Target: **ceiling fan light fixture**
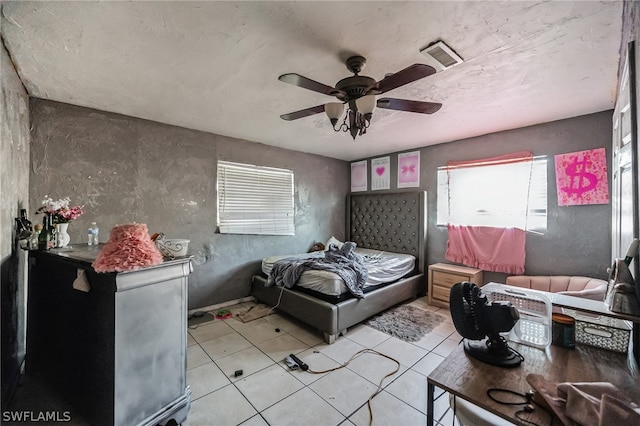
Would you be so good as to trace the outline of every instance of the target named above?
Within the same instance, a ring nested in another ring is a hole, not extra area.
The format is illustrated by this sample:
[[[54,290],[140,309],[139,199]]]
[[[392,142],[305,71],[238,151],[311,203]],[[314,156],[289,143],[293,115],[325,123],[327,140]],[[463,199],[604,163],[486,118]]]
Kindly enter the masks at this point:
[[[376,104],[376,99],[375,95],[367,95],[356,99],[356,106],[358,111],[366,116],[368,114],[372,114],[375,108]]]
[[[344,104],[342,103],[332,102],[333,103],[329,103],[325,104],[325,111],[330,120],[336,120],[336,121],[342,116],[344,109]]]
[[[324,105],[325,112],[329,118],[333,128],[337,132],[341,131],[350,133],[355,141],[356,136],[364,134],[369,126],[372,116],[372,112],[364,113],[360,111],[356,100],[352,100],[349,104],[345,114],[344,111],[344,103],[328,103]],[[362,107],[371,112],[375,107],[375,96],[371,96],[362,102]],[[344,113],[343,122],[337,127],[339,119]]]

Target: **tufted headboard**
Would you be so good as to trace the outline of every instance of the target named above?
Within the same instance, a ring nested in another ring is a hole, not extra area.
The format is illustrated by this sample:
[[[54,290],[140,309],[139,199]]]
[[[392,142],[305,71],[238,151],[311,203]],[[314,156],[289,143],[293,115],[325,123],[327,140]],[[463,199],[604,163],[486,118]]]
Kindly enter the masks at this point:
[[[416,257],[418,270],[424,273],[427,229],[427,222],[426,191],[418,192],[350,194],[347,200],[347,240],[355,242],[358,247],[401,253],[410,254]]]

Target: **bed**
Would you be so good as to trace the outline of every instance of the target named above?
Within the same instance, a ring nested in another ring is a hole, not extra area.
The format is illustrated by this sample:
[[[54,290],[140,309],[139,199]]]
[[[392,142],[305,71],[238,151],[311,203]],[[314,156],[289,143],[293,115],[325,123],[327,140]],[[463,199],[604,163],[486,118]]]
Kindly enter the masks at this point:
[[[358,298],[348,293],[342,293],[328,297],[312,290],[303,290],[295,286],[291,288],[267,286],[267,275],[263,273],[252,277],[252,295],[257,301],[274,306],[278,304],[278,309],[320,330],[328,344],[333,343],[340,334],[345,334],[349,328],[389,308],[426,292],[425,268],[426,222],[426,192],[408,192],[360,194],[350,195],[347,200],[346,241],[355,242],[361,255],[365,249],[373,253],[388,252],[409,255],[415,257],[413,267],[406,274],[385,284],[376,283],[366,290],[363,298]]]

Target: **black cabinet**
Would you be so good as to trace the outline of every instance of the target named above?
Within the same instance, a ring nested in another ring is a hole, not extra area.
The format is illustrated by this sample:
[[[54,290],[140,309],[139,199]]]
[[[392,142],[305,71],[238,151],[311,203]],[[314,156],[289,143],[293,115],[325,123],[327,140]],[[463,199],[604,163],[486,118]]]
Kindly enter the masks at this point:
[[[191,268],[190,259],[178,259],[153,267],[122,273],[96,273],[90,266],[100,248],[81,245],[68,248],[30,252],[30,272],[28,293],[26,373],[36,375],[43,379],[74,407],[85,420],[95,425],[155,425],[174,420],[179,423],[185,420],[190,403],[190,389],[186,381],[187,297],[187,283]],[[83,273],[91,288],[88,292],[74,288],[74,281]]]

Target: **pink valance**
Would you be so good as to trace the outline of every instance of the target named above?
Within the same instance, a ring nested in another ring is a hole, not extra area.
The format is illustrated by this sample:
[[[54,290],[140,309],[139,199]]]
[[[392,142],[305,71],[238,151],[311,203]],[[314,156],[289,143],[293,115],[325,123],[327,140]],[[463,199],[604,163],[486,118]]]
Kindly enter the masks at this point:
[[[526,232],[517,228],[499,228],[476,226],[466,226],[448,225],[448,242],[445,256],[448,260],[487,271],[500,272],[510,274],[524,274]]]

